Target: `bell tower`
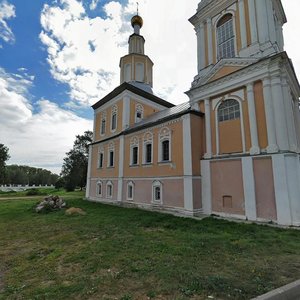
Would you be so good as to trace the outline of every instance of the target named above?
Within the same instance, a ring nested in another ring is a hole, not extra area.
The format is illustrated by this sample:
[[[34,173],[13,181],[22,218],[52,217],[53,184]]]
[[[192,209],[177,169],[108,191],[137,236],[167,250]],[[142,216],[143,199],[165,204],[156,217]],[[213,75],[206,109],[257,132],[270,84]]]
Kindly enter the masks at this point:
[[[140,31],[143,25],[143,19],[138,15],[133,16],[131,20],[131,24],[135,32],[129,37],[129,47],[128,54],[124,56],[120,59],[120,84],[127,82],[132,84],[140,88],[152,93],[153,81],[153,63],[149,57],[145,53],[144,49],[145,41],[144,37],[140,35]]]

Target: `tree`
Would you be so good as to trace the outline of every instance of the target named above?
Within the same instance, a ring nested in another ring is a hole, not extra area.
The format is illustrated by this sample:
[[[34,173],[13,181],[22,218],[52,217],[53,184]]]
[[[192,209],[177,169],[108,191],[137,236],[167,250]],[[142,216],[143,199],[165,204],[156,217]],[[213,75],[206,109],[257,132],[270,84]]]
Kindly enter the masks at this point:
[[[66,154],[62,168],[61,175],[65,181],[65,188],[69,191],[73,191],[77,186],[82,189],[86,184],[87,171],[89,150],[88,151],[88,146],[92,141],[93,133],[90,131],[85,131],[83,135],[77,135],[72,149],[68,152]]]
[[[3,184],[4,182],[5,177],[6,173],[6,161],[10,158],[9,154],[9,150],[5,145],[1,144],[0,145],[0,183]]]

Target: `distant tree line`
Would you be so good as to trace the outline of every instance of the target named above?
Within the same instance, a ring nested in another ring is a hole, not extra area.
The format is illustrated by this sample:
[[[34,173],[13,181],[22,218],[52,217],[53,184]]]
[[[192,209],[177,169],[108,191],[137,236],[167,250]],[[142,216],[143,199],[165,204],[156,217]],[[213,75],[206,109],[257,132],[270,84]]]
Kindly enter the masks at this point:
[[[24,185],[55,185],[59,177],[57,174],[54,174],[50,171],[45,169],[26,166],[12,165],[8,165],[6,168],[6,175],[4,180],[4,184],[8,184],[17,185],[19,184]]]

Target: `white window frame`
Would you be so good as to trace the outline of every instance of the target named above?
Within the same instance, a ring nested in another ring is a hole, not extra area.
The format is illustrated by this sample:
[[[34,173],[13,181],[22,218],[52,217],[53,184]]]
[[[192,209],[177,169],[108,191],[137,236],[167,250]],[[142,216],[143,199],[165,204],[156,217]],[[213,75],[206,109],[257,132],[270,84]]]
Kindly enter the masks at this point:
[[[152,132],[148,132],[144,134],[143,141],[143,164],[144,164],[148,165],[153,164],[153,134]],[[152,148],[151,153],[151,162],[147,162],[147,148],[146,148],[150,143]]]
[[[238,101],[235,99],[226,99],[219,104],[218,109],[218,122],[220,123],[233,120],[240,119],[241,117],[241,109],[239,101]],[[235,104],[227,107],[221,107],[223,106],[227,103],[229,103],[230,102],[235,102]],[[222,116],[220,114],[220,110],[224,111],[222,115]],[[223,118],[221,121],[220,118],[220,117],[224,117]],[[233,117],[230,117],[230,115],[233,115]],[[228,113],[225,111],[228,110]],[[237,109],[238,106],[238,111]],[[226,118],[228,119],[225,119]]]
[[[113,168],[115,165],[115,147],[113,142],[111,142],[108,147],[107,165],[108,168]],[[113,163],[111,166],[111,157],[110,153],[112,152],[113,154]]]
[[[162,204],[163,202],[163,186],[161,182],[157,180],[155,180],[152,184],[152,203],[155,204]],[[160,199],[157,199],[156,196],[156,188],[159,188],[160,190]]]
[[[106,184],[106,198],[112,198],[113,196],[113,183],[110,181],[109,180]],[[111,189],[111,194],[107,193],[109,192],[109,186]]]
[[[218,18],[214,20],[215,39],[215,43],[216,55],[217,62],[221,60],[222,59],[227,59],[225,58],[220,58],[219,56],[219,52],[218,33],[218,26],[217,26],[219,22],[225,15],[230,14],[232,17],[233,32],[234,36],[233,38],[234,42],[234,53],[235,53],[234,57],[237,57],[237,43],[236,24],[235,25],[236,16],[235,11],[232,9],[227,9],[229,10],[225,10],[222,14],[220,14]],[[226,58],[229,59],[231,58]]]
[[[126,193],[127,197],[127,200],[132,201],[133,201],[134,197],[134,182],[131,181],[127,183],[127,195]],[[129,191],[130,187],[132,190],[132,194],[130,198]]]
[[[103,195],[103,185],[102,181],[98,181],[97,184],[97,190],[96,188],[97,195],[95,196],[102,197]],[[99,186],[100,188],[101,186],[101,194],[100,191]]]
[[[160,163],[164,163],[171,162],[172,160],[172,145],[171,130],[167,127],[165,127],[161,129],[159,133],[158,153],[159,161]],[[169,141],[169,160],[163,160],[163,158],[162,143],[167,140]]]
[[[133,137],[132,139],[131,137],[130,144],[130,166],[138,166],[139,164],[139,138],[137,137]],[[133,162],[133,149],[136,148],[137,148],[137,162],[135,165]]]
[[[137,104],[135,108],[135,123],[139,123],[144,117],[144,109],[142,105],[141,104]],[[138,118],[137,115],[139,113],[141,114],[141,118]]]
[[[104,112],[101,114],[100,129],[100,136],[104,136],[106,132],[106,126],[107,122],[106,118],[107,120],[106,116],[106,112]],[[102,125],[103,121],[105,122],[104,129],[105,130],[101,130],[103,129]]]
[[[117,123],[118,115],[118,109],[117,105],[115,105],[112,107],[111,114],[111,132],[115,132],[117,129],[118,123],[117,125],[118,121]],[[113,116],[115,116],[115,128],[113,128]]]

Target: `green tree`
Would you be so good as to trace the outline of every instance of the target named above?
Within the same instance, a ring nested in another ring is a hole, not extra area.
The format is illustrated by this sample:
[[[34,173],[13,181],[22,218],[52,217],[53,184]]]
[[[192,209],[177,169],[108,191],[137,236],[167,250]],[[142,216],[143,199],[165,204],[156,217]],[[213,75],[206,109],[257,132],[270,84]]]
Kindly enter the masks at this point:
[[[4,144],[0,144],[0,183],[3,184],[6,176],[6,161],[10,158],[9,154],[9,150]]]
[[[88,146],[92,141],[93,133],[90,131],[85,131],[83,135],[77,135],[72,149],[68,152],[66,154],[62,168],[61,175],[65,181],[65,188],[69,191],[73,191],[77,186],[82,189],[86,184],[87,171],[89,150],[88,151]]]

